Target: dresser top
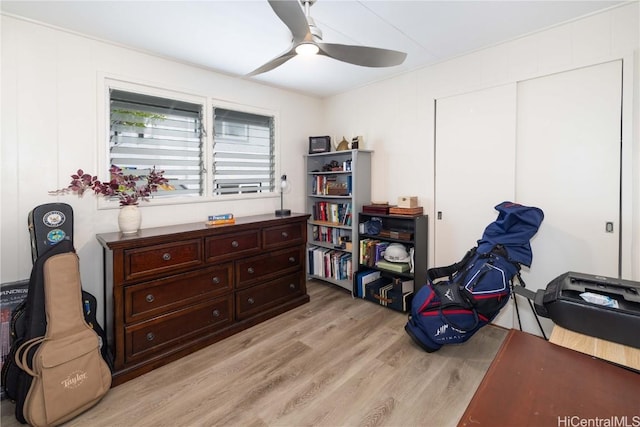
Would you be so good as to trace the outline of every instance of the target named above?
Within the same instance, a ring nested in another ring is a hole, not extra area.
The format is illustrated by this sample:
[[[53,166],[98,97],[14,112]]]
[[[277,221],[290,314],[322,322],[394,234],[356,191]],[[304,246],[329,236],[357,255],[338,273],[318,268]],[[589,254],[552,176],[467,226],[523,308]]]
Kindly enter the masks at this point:
[[[284,225],[293,222],[306,221],[310,214],[296,213],[292,213],[291,215],[283,217],[278,217],[273,214],[265,214],[239,217],[235,217],[235,224],[226,224],[211,226],[207,225],[204,221],[196,223],[191,223],[140,229],[136,234],[124,234],[120,232],[103,233],[95,235],[97,239],[104,248],[114,249],[120,247],[129,247],[133,245],[144,243],[146,244],[151,243],[155,240],[165,238],[174,235],[180,235],[181,238],[190,237],[199,237],[239,231],[246,229],[257,228],[263,226],[271,226]]]

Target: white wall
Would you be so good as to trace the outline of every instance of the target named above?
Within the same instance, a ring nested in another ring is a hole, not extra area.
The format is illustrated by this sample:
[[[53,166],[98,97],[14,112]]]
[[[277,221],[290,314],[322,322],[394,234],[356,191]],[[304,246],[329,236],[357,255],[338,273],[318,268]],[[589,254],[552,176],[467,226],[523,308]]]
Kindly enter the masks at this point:
[[[105,75],[120,77],[124,80],[143,81],[155,86],[218,99],[277,112],[279,116],[280,172],[287,173],[293,185],[292,191],[285,196],[287,206],[297,213],[304,210],[304,192],[303,155],[308,149],[308,135],[322,133],[320,122],[322,104],[318,99],[276,89],[156,57],[8,16],[2,16],[2,130],[0,186],[0,282],[4,283],[28,278],[31,268],[31,260],[27,222],[28,212],[37,205],[59,201],[71,204],[75,212],[74,242],[80,258],[83,286],[102,300],[102,251],[95,238],[96,233],[117,231],[117,209],[98,209],[97,200],[92,194],[81,199],[74,195],[50,196],[47,191],[68,186],[72,174],[80,167],[96,174],[99,162],[99,128],[104,119],[103,79]],[[271,197],[244,201],[199,203],[186,205],[156,206],[141,204],[144,227],[204,221],[209,214],[231,212],[239,216],[272,212],[279,207],[279,197]]]
[[[623,259],[626,277],[640,281],[640,94],[638,73],[640,69],[638,7],[637,2],[349,92],[322,101],[137,52],[7,16],[1,16],[2,44],[0,214],[0,283],[28,278],[31,266],[27,214],[34,206],[58,200],[71,204],[76,215],[75,244],[81,259],[82,280],[86,289],[101,297],[101,251],[94,234],[116,230],[117,210],[99,210],[94,197],[48,196],[47,191],[66,186],[71,172],[80,167],[97,170],[99,154],[98,149],[101,76],[109,75],[256,107],[279,111],[282,171],[288,173],[294,188],[286,197],[288,206],[295,211],[304,210],[303,159],[309,134],[328,134],[339,138],[364,135],[364,147],[374,149],[373,199],[395,201],[399,195],[417,195],[429,215],[433,230],[434,164],[434,99],[557,72],[619,58],[624,58],[623,185]],[[272,212],[279,205],[277,197],[257,200],[193,204],[180,206],[143,206],[143,227],[202,221],[208,214],[231,211],[239,215]],[[429,251],[433,255],[433,242],[430,238]]]
[[[622,222],[623,248],[623,277],[640,281],[640,139],[638,130],[640,119],[638,80],[639,67],[639,4],[636,2],[466,55],[395,78],[384,81],[326,99],[325,108],[328,135],[364,135],[364,147],[374,150],[373,165],[372,199],[395,203],[400,195],[416,195],[430,217],[429,230],[433,230],[434,170],[434,99],[519,81],[620,58],[624,59],[623,82],[623,214]],[[433,266],[433,239],[429,238],[429,266]],[[470,185],[474,184],[473,177],[469,177]]]

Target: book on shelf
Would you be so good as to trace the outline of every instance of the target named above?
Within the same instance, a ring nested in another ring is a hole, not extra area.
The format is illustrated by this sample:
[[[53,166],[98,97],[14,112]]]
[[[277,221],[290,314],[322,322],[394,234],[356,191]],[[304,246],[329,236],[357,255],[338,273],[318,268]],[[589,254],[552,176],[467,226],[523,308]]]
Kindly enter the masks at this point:
[[[384,260],[384,255],[385,251],[389,244],[389,242],[377,240],[377,239],[368,238],[360,240],[360,254],[359,263],[371,267],[376,266],[379,261]]]
[[[412,280],[403,280],[399,278],[395,278],[393,282],[393,291],[400,294],[406,294],[414,291],[414,281]]]
[[[235,216],[231,213],[225,213],[223,214],[209,215],[208,217],[208,221],[222,220],[233,219],[234,217]]]
[[[413,290],[403,293],[399,291],[394,287],[394,288],[387,291],[386,297],[387,303],[387,307],[402,312],[408,312],[411,308],[411,303],[413,299]]]
[[[377,303],[384,304],[381,300],[381,291],[383,288],[388,289],[392,289],[393,287],[391,279],[386,277],[381,277],[372,281],[365,286],[365,290],[363,298]]]
[[[345,208],[344,215],[342,220],[342,224],[345,225],[350,226],[352,223],[352,219],[351,204],[347,203]]]
[[[309,266],[308,270],[311,275],[322,277],[331,278],[337,280],[352,280],[353,270],[352,257],[351,253],[338,250],[334,250],[320,247],[311,247],[308,251]]]
[[[343,177],[339,179],[336,175],[314,175],[311,190],[311,194],[316,195],[329,195],[346,196],[351,194],[352,182],[351,176]]]
[[[409,263],[402,263],[390,262],[385,260],[381,260],[376,263],[376,267],[386,270],[401,273],[410,271],[410,267]]]
[[[235,218],[231,218],[227,219],[208,220],[205,225],[211,226],[220,225],[235,224]]]
[[[343,229],[325,225],[313,225],[312,230],[313,241],[328,243],[335,245],[342,245],[346,238],[350,238],[350,231]]]
[[[344,203],[340,203],[325,201],[319,201],[314,203],[313,208],[313,219],[317,221],[329,222],[338,225],[351,225],[352,210],[350,202]]]
[[[363,298],[365,297],[366,285],[381,277],[381,272],[376,270],[366,270],[362,271],[358,271],[356,278],[356,297]]]

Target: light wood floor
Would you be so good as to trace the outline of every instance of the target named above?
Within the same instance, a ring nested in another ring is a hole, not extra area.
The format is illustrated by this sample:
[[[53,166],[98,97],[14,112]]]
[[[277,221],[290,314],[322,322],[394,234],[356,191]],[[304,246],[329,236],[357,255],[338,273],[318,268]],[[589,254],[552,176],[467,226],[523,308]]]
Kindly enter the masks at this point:
[[[346,292],[321,282],[309,281],[308,286],[311,302],[110,390],[98,405],[66,424],[70,426],[405,426],[452,426],[456,425],[506,335],[506,330],[491,326],[483,328],[465,344],[445,347],[431,355],[418,348],[403,331],[406,315],[352,297]],[[3,400],[1,422],[3,427],[19,426],[13,415],[14,404]]]

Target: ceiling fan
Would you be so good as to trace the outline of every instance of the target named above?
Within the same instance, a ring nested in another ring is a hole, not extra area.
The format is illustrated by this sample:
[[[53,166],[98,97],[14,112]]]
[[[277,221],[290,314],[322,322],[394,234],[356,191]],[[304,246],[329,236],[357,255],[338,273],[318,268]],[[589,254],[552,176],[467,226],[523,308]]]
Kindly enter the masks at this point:
[[[314,4],[317,0],[267,0],[276,14],[290,30],[293,38],[291,46],[288,50],[250,73],[246,76],[252,76],[272,70],[299,54],[319,54],[348,63],[368,67],[387,67],[401,64],[405,59],[407,54],[403,52],[371,47],[326,43],[322,43],[322,31],[316,25],[310,14],[310,6]],[[304,12],[301,7],[300,2],[304,5]]]

